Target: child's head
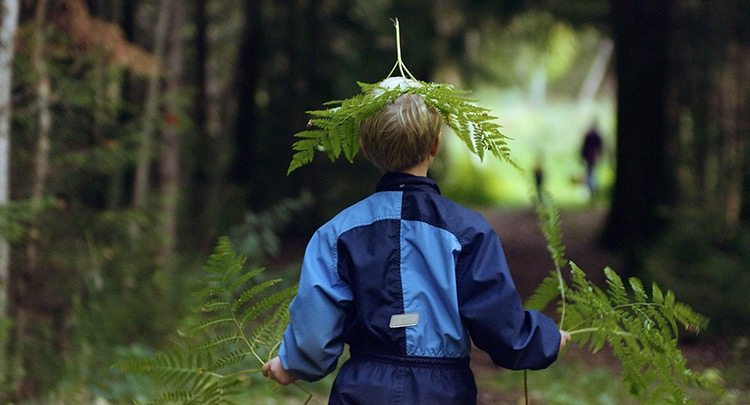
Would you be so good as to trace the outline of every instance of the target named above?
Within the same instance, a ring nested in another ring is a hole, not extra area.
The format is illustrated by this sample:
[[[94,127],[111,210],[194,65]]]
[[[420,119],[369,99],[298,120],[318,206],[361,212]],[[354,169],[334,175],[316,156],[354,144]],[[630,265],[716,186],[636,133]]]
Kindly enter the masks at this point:
[[[438,111],[426,104],[420,95],[406,93],[395,99],[392,103],[388,104],[360,124],[360,137],[361,145],[367,159],[379,168],[387,172],[394,171],[401,171],[415,166],[431,156],[440,135],[442,124],[442,118]]]

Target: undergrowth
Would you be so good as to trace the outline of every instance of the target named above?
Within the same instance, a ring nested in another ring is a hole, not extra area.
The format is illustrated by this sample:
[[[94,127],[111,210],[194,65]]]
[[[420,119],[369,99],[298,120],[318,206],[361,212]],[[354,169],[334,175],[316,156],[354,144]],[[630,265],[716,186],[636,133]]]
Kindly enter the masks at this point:
[[[221,238],[214,252],[208,259],[204,269],[206,274],[202,287],[196,294],[202,300],[196,310],[206,316],[189,329],[180,333],[184,340],[183,344],[173,349],[143,358],[132,358],[118,363],[116,367],[129,373],[145,375],[167,389],[149,403],[177,402],[187,404],[209,404],[232,403],[253,380],[252,376],[258,373],[262,365],[276,354],[280,341],[280,337],[289,319],[288,304],[296,292],[296,286],[280,288],[281,279],[263,279],[264,268],[246,269],[246,257],[236,253],[232,248],[228,238]]]

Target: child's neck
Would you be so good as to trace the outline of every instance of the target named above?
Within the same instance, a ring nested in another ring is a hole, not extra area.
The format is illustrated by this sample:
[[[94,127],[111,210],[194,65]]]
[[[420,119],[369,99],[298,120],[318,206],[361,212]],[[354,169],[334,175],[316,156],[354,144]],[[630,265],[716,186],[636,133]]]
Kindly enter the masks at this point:
[[[430,167],[432,162],[432,158],[428,158],[422,162],[412,167],[402,170],[403,173],[412,174],[410,175],[425,177]]]

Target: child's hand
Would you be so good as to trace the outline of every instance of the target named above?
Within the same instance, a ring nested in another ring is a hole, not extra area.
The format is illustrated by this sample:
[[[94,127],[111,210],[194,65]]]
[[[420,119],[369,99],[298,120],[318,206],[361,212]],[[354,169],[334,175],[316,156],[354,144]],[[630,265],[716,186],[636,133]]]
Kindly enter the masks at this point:
[[[275,357],[263,365],[262,372],[265,377],[270,378],[275,381],[283,385],[287,385],[292,383],[297,380],[297,377],[293,374],[285,370],[282,365],[279,357]]]
[[[561,337],[559,350],[562,351],[562,350],[566,345],[570,339],[571,337],[570,333],[562,330],[560,330]]]

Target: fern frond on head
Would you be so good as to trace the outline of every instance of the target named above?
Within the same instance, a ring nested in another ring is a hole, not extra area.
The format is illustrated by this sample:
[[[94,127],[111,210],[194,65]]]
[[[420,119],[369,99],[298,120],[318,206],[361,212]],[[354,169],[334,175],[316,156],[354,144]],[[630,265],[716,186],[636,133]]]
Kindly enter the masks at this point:
[[[294,151],[287,174],[313,161],[316,151],[324,152],[333,162],[343,154],[348,161],[352,162],[360,148],[360,124],[388,104],[405,94],[415,94],[420,96],[428,106],[438,111],[444,122],[456,134],[472,153],[483,159],[486,152],[517,167],[511,158],[508,143],[509,138],[502,133],[500,125],[495,122],[497,117],[490,114],[490,110],[476,105],[475,101],[466,98],[466,92],[459,90],[448,84],[419,81],[413,77],[401,59],[401,47],[398,20],[393,20],[396,29],[397,63],[383,82],[369,83],[358,82],[361,92],[351,98],[326,102],[326,109],[306,111],[310,118],[306,129],[295,134],[297,141],[291,146]],[[401,76],[393,76],[398,67]]]
[[[437,110],[441,115],[446,125],[451,128],[472,153],[483,159],[486,151],[495,157],[515,165],[510,155],[509,138],[501,132],[501,126],[493,121],[497,118],[487,109],[476,105],[474,101],[465,98],[465,93],[448,84],[417,81],[417,86],[399,86],[392,88],[382,87],[380,83],[359,83],[362,92],[348,99],[329,102],[327,109],[308,111],[311,118],[308,123],[308,128],[294,135],[298,139],[293,145],[294,154],[287,173],[312,162],[316,151],[321,151],[333,162],[343,154],[350,163],[359,151],[359,124],[403,94],[416,94],[421,96],[427,105]]]

